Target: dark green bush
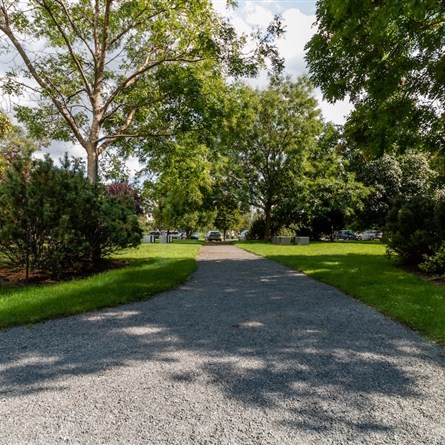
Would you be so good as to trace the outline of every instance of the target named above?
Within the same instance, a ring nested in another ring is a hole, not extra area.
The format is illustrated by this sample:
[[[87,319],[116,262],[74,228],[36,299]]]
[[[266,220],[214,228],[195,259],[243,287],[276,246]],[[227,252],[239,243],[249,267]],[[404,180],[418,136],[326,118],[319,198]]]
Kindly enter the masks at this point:
[[[116,197],[109,194],[102,184],[90,184],[84,175],[80,164],[66,159],[61,168],[55,167],[52,159],[47,159],[15,163],[6,173],[5,179],[0,184],[0,251],[7,265],[34,271],[42,271],[56,276],[93,265],[115,250],[139,244],[141,236],[133,199],[120,196]]]
[[[389,250],[397,253],[402,263],[418,265],[427,257],[433,256],[445,239],[445,228],[444,224],[445,206],[445,201],[440,194],[430,195],[418,195],[406,202],[395,202],[388,215],[385,229],[386,239]]]
[[[425,261],[419,265],[419,268],[425,272],[435,275],[445,275],[445,242],[442,242],[441,246],[436,250],[434,254],[425,257]]]
[[[262,218],[258,218],[253,221],[252,222],[248,232],[249,236],[249,239],[254,240],[258,240],[263,239],[265,228],[265,220]]]
[[[264,218],[258,217],[252,221],[249,229],[247,238],[250,240],[262,240],[264,235],[265,227],[265,222]],[[295,236],[295,229],[283,226],[285,225],[280,226],[276,225],[277,221],[275,219],[272,221],[271,232],[271,237],[276,236]]]

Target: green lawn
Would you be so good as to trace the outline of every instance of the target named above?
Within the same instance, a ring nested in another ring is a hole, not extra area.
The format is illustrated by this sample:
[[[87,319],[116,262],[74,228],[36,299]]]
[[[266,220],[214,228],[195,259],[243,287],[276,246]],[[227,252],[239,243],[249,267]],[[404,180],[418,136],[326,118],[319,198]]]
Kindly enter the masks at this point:
[[[445,345],[445,287],[436,284],[396,267],[394,260],[389,260],[385,255],[385,246],[379,243],[367,242],[358,242],[312,243],[307,246],[280,246],[263,243],[239,243],[240,247],[257,254],[280,262],[304,273],[318,280],[328,283],[385,313],[433,340]]]
[[[71,315],[106,307],[148,299],[155,294],[185,282],[196,267],[195,259],[200,246],[199,242],[176,242],[171,244],[143,244],[137,249],[130,249],[116,256],[117,259],[128,261],[129,265],[123,268],[112,270],[87,278],[51,285],[16,288],[4,286],[0,286],[0,328],[33,323],[53,318]]]

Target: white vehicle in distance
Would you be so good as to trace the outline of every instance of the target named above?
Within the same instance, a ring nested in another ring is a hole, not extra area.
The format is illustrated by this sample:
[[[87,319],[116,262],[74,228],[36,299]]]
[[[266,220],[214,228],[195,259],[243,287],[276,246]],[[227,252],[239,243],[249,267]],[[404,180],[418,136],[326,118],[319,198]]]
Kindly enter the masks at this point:
[[[208,241],[222,241],[222,235],[220,231],[208,231],[205,238]]]
[[[382,234],[376,230],[368,230],[361,233],[357,234],[357,239],[360,240],[371,240],[380,239],[382,236]]]

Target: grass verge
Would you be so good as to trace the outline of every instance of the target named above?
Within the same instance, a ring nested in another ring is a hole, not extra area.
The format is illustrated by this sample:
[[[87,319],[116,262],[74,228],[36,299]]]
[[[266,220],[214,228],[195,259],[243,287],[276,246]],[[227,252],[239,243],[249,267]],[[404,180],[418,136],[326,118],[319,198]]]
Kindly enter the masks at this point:
[[[0,328],[34,323],[54,318],[72,315],[107,307],[148,299],[157,293],[174,287],[186,281],[196,267],[195,259],[200,247],[200,243],[183,243],[157,244],[142,244],[139,248],[125,251],[114,257],[128,262],[128,266],[120,269],[115,269],[86,278],[52,285],[25,287],[21,288],[4,286],[0,287]]]
[[[445,346],[445,286],[440,286],[414,274],[409,273],[397,267],[394,261],[385,257],[385,248],[381,243],[358,242],[337,242],[335,243],[312,243],[307,246],[280,246],[263,243],[240,243],[239,246],[258,255],[278,261],[296,270],[301,271],[318,280],[329,284],[362,301]]]

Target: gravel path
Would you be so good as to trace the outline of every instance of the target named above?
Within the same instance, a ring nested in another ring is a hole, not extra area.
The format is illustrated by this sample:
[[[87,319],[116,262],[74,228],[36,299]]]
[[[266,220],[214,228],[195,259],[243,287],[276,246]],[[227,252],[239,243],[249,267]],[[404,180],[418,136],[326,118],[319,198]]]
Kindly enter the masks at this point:
[[[275,445],[374,444],[445,445],[445,351],[423,341],[420,337],[331,287],[317,282],[271,261],[259,258],[232,246],[212,245],[202,247],[197,271],[185,286],[162,294],[150,301],[27,327],[0,332],[0,444],[174,444]]]

